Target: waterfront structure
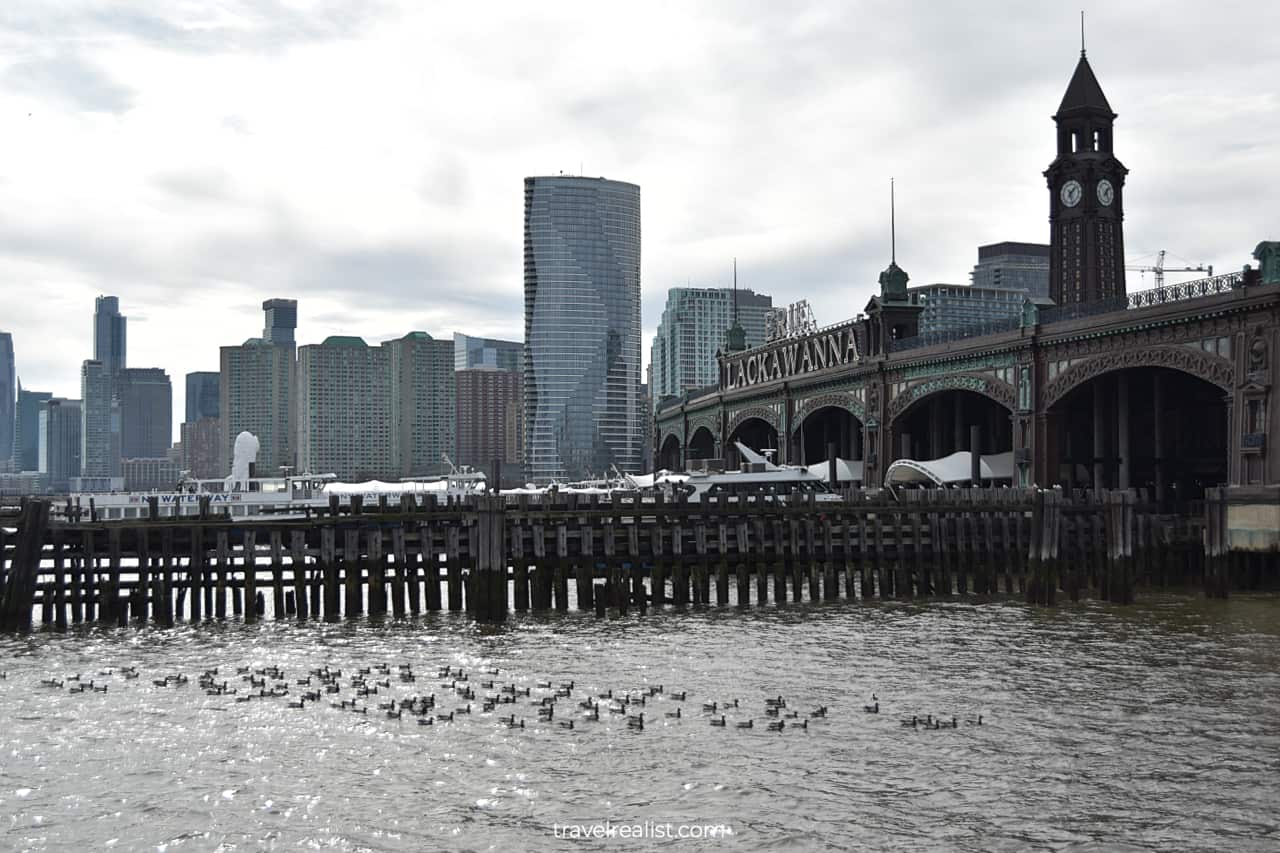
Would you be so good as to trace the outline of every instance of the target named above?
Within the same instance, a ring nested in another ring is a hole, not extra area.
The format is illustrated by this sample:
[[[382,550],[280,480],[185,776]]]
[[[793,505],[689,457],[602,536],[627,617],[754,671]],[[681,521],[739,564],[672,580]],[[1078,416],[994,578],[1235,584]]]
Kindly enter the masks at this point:
[[[107,364],[97,359],[83,361],[81,369],[81,404],[79,409],[82,419],[80,437],[79,470],[75,476],[107,478],[119,475],[120,445],[120,412],[113,392],[114,376]]]
[[[360,337],[331,336],[320,344],[299,347],[297,353],[297,457],[299,470],[314,473],[332,473],[343,479],[358,481],[392,476],[388,352],[384,347],[371,347]]]
[[[455,344],[449,340],[438,340],[419,330],[381,345],[388,352],[391,456],[392,472],[400,478],[448,472],[442,457],[456,453],[456,387],[454,373]]]
[[[1027,291],[977,286],[939,283],[907,288],[912,303],[922,307],[919,324],[921,334],[954,332],[987,324],[1013,320],[1021,315],[1024,303],[1029,295]]]
[[[81,476],[81,401],[64,398],[50,398],[39,411],[39,471],[47,476],[49,489],[57,494],[68,493],[71,479]]]
[[[185,423],[193,423],[203,418],[219,418],[219,372],[190,372],[185,377]]]
[[[14,437],[16,414],[15,380],[16,375],[14,353],[11,333],[0,331],[0,471],[11,463],[14,453]]]
[[[220,468],[219,452],[220,424],[219,419],[206,417],[193,422],[183,423],[180,427],[181,456],[180,467],[189,472],[191,476],[202,479],[226,476],[229,472]]]
[[[736,319],[745,335],[740,349],[765,344],[765,318],[772,305],[772,297],[749,289],[676,287],[669,289],[666,303],[652,344],[650,363],[653,371],[651,393],[654,402],[717,382],[717,353],[729,349],[728,334]]]
[[[256,468],[261,476],[274,476],[284,467],[294,467],[294,402],[295,345],[293,341],[293,330],[296,325],[296,300],[271,299],[263,303],[266,320],[263,337],[248,339],[240,346],[225,346],[220,349],[219,391],[220,428],[219,471],[230,471],[234,438],[242,431],[249,431],[259,439],[260,445]]]
[[[94,328],[94,360],[102,363],[109,375],[127,366],[126,354],[127,348],[126,334],[127,328],[127,318],[120,314],[118,296],[99,296],[95,301]]]
[[[510,371],[520,372],[523,368],[523,342],[473,337],[455,331],[453,338],[455,353],[455,370],[487,367]]]
[[[1280,410],[1272,389],[1280,362],[1280,242],[1262,242],[1252,251],[1259,268],[1127,295],[1123,278],[1120,193],[1126,171],[1113,154],[1112,114],[1083,55],[1057,115],[1059,153],[1046,174],[1052,205],[1050,276],[1056,307],[1028,298],[1018,322],[1001,331],[949,338],[918,334],[921,306],[907,300],[906,274],[892,262],[864,316],[807,335],[722,357],[718,387],[671,400],[657,410],[659,467],[680,468],[691,458],[724,459],[732,465],[736,440],[756,450],[775,447],[782,462],[827,460],[832,447],[841,458],[861,461],[861,476],[868,485],[880,485],[893,460],[936,460],[957,451],[1012,455],[1015,485],[1144,489],[1157,501],[1196,500],[1214,485],[1280,485]]]
[[[119,413],[119,442],[118,453],[120,458],[162,458],[171,445],[173,411],[171,382],[166,372],[160,368],[125,368],[116,372],[114,379],[114,394]]]
[[[519,372],[489,368],[471,368],[455,371],[457,402],[457,463],[488,472],[494,460],[501,462],[503,477],[518,483],[521,479],[518,469],[522,462],[517,447],[512,446],[512,433],[518,431],[522,406],[522,388]]]
[[[49,393],[24,389],[18,380],[14,446],[14,472],[36,472],[39,466],[39,416],[40,412],[53,395]]]
[[[640,421],[640,277],[641,243],[640,188],[632,183],[563,175],[525,178],[524,237],[525,346],[524,359],[525,475],[538,485],[606,473],[614,466],[627,473],[640,468],[643,433]]]
[[[1032,297],[1047,298],[1049,294],[1050,245],[1008,241],[978,247],[979,260],[971,272],[971,286],[1004,290],[1024,290]]]

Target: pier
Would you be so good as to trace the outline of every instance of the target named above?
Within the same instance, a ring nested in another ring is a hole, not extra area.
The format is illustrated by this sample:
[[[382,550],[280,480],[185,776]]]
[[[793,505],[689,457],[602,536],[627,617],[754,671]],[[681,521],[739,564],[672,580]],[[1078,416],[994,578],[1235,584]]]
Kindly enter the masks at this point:
[[[1132,602],[1135,588],[1202,587],[1208,596],[1276,584],[1280,562],[1274,549],[1242,550],[1229,533],[1227,499],[1216,489],[1196,513],[1166,514],[1136,490],[1064,493],[1061,489],[962,488],[941,490],[845,490],[838,501],[817,501],[813,495],[709,497],[701,502],[566,495],[544,502],[490,496],[444,503],[405,498],[365,508],[360,500],[303,518],[232,519],[205,511],[201,517],[153,518],[108,523],[85,519],[73,506],[53,517],[49,502],[30,499],[0,515],[0,630],[24,630],[37,623],[58,628],[85,623],[168,625],[211,618],[327,620],[463,610],[484,621],[500,620],[510,612],[582,609],[600,616],[664,606],[749,606],[838,599],[862,600],[1007,595],[1045,606],[1086,596],[1119,603]]]

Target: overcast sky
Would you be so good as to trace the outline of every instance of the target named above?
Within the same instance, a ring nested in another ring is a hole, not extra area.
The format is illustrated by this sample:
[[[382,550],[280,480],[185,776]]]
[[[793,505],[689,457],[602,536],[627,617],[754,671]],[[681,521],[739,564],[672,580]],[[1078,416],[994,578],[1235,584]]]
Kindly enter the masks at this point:
[[[629,3],[536,3],[484,4],[342,0],[3,0],[0,23],[0,329],[12,331],[23,386],[79,397],[79,362],[90,355],[93,297],[115,293],[129,319],[129,365],[165,367],[175,382],[175,424],[181,420],[184,373],[218,368],[218,347],[260,334],[265,297],[299,299],[299,344],[348,333],[376,342],[414,330],[522,338],[522,178],[562,171],[631,181],[642,186],[644,360],[669,286],[728,286],[736,255],[741,286],[772,294],[776,305],[807,297],[823,325],[858,314],[889,258],[888,181],[897,178],[898,260],[916,283],[967,282],[979,244],[1008,240],[1047,242],[1048,195],[1041,173],[1054,156],[1053,114],[1079,56],[1078,6],[1054,3],[828,2]],[[1131,171],[1126,188],[1126,250],[1132,263],[1147,263],[1164,247],[1175,264],[1206,263],[1223,272],[1246,264],[1257,241],[1280,237],[1280,3],[1151,1],[1101,4],[1087,13],[1089,59],[1118,117],[1114,149]],[[1151,287],[1151,277],[1130,273],[1129,290]]]

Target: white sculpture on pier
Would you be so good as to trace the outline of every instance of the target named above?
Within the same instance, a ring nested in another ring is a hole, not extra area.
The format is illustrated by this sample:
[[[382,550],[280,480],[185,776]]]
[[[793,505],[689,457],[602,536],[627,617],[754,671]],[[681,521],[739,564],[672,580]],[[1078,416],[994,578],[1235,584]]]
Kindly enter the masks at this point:
[[[230,491],[247,491],[251,465],[255,464],[260,447],[259,438],[247,431],[241,431],[234,441],[232,470],[225,487]]]

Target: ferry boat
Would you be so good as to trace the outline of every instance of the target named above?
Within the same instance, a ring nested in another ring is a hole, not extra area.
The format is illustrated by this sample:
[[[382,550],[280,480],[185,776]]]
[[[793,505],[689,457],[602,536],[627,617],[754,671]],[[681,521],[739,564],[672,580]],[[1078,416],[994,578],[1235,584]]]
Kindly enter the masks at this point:
[[[69,504],[86,516],[91,509],[99,521],[116,521],[150,517],[153,499],[160,517],[198,516],[202,498],[208,498],[211,513],[238,518],[269,516],[297,517],[330,507],[331,496],[338,496],[340,505],[349,505],[353,495],[361,495],[364,506],[375,506],[383,495],[397,502],[402,494],[460,497],[486,493],[485,475],[466,466],[455,466],[445,455],[443,459],[450,467],[450,473],[442,476],[405,478],[397,482],[371,481],[356,483],[341,483],[334,474],[299,473],[278,477],[257,477],[250,474],[257,451],[257,439],[248,433],[243,433],[237,438],[231,476],[220,479],[201,479],[185,477],[171,490],[71,494]]]

